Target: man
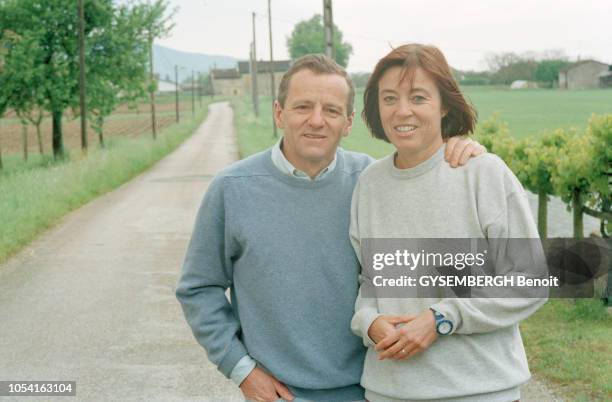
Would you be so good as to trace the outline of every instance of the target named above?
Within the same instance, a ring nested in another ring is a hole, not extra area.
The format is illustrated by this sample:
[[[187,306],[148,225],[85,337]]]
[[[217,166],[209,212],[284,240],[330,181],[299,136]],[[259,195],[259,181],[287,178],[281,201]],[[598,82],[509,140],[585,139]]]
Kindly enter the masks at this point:
[[[332,60],[322,55],[308,55],[296,61],[282,79],[274,112],[276,125],[284,131],[283,138],[272,148],[233,164],[218,174],[209,186],[198,215],[176,293],[198,342],[208,351],[208,357],[224,375],[237,383],[247,400],[272,401],[279,399],[310,401],[363,401],[363,389],[359,386],[365,351],[362,341],[351,333],[350,324],[358,287],[359,263],[352,249],[348,234],[351,197],[357,177],[373,160],[367,155],[346,151],[338,147],[341,138],[348,135],[354,119],[354,90],[347,73]],[[465,163],[469,156],[482,153],[482,147],[463,139],[452,153],[453,163]],[[231,304],[226,298],[225,291],[231,288]]]

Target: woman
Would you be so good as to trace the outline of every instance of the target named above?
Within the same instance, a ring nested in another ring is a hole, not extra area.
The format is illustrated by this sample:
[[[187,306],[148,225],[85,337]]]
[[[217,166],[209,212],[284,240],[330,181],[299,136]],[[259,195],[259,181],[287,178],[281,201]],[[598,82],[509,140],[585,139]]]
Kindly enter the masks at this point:
[[[360,257],[364,240],[374,238],[410,238],[414,233],[423,238],[533,238],[538,238],[525,193],[515,176],[497,156],[488,154],[475,158],[464,168],[452,169],[443,160],[445,148],[444,141],[448,136],[469,134],[475,127],[476,113],[463,96],[442,53],[433,46],[410,44],[396,48],[378,62],[365,90],[363,117],[373,136],[393,144],[397,152],[373,164],[361,174],[353,195],[350,235],[356,252]],[[420,400],[510,402],[520,398],[519,386],[527,381],[530,375],[517,323],[535,312],[545,299],[369,298],[364,295],[364,285],[373,279],[364,274],[351,325],[354,333],[362,337],[368,349],[362,380],[368,401]]]

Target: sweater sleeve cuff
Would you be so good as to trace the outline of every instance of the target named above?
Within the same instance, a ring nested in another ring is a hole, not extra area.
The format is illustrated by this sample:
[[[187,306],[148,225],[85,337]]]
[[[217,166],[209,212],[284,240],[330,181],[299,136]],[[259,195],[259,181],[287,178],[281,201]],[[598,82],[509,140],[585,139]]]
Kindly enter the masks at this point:
[[[431,306],[431,310],[432,309],[438,312],[444,316],[448,320],[452,323],[452,329],[449,335],[455,333],[462,324],[460,315],[457,307],[451,302],[447,300],[441,300],[441,301]]]
[[[243,357],[247,355],[246,349],[242,342],[237,338],[235,337],[229,346],[226,354],[219,364],[217,369],[222,373],[229,379],[232,371],[236,365]]]
[[[240,386],[240,385],[256,366],[256,362],[249,355],[245,355],[245,356],[241,358],[232,370],[230,376],[231,380],[237,385]]]
[[[369,347],[374,346],[375,342],[368,336],[368,331],[373,321],[381,315],[376,309],[368,309],[359,311],[356,317],[356,323],[358,330],[362,333],[358,334],[363,338],[363,342],[364,346]]]

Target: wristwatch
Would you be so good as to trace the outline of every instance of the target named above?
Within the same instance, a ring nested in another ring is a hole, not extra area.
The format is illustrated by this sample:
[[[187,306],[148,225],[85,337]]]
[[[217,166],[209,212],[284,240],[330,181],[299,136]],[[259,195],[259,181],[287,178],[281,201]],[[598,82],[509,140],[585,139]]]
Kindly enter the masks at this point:
[[[452,331],[453,327],[453,323],[449,320],[444,317],[444,315],[438,312],[432,308],[430,308],[434,315],[436,326],[436,332],[440,335],[448,335]]]

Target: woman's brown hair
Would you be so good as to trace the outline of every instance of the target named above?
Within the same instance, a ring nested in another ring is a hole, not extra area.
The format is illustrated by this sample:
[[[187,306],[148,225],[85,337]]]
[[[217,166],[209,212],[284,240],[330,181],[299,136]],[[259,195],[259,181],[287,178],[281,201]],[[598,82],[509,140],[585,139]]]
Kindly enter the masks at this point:
[[[362,112],[362,116],[373,137],[389,142],[382,125],[379,111],[378,84],[382,76],[389,68],[397,66],[404,68],[403,79],[413,77],[415,68],[420,68],[429,74],[434,81],[440,93],[443,108],[448,112],[441,120],[442,137],[446,139],[453,136],[469,134],[474,131],[477,118],[476,110],[465,98],[459,89],[458,85],[444,56],[440,50],[434,46],[419,44],[406,44],[393,50],[379,61],[369,79],[364,94],[364,108]]]

